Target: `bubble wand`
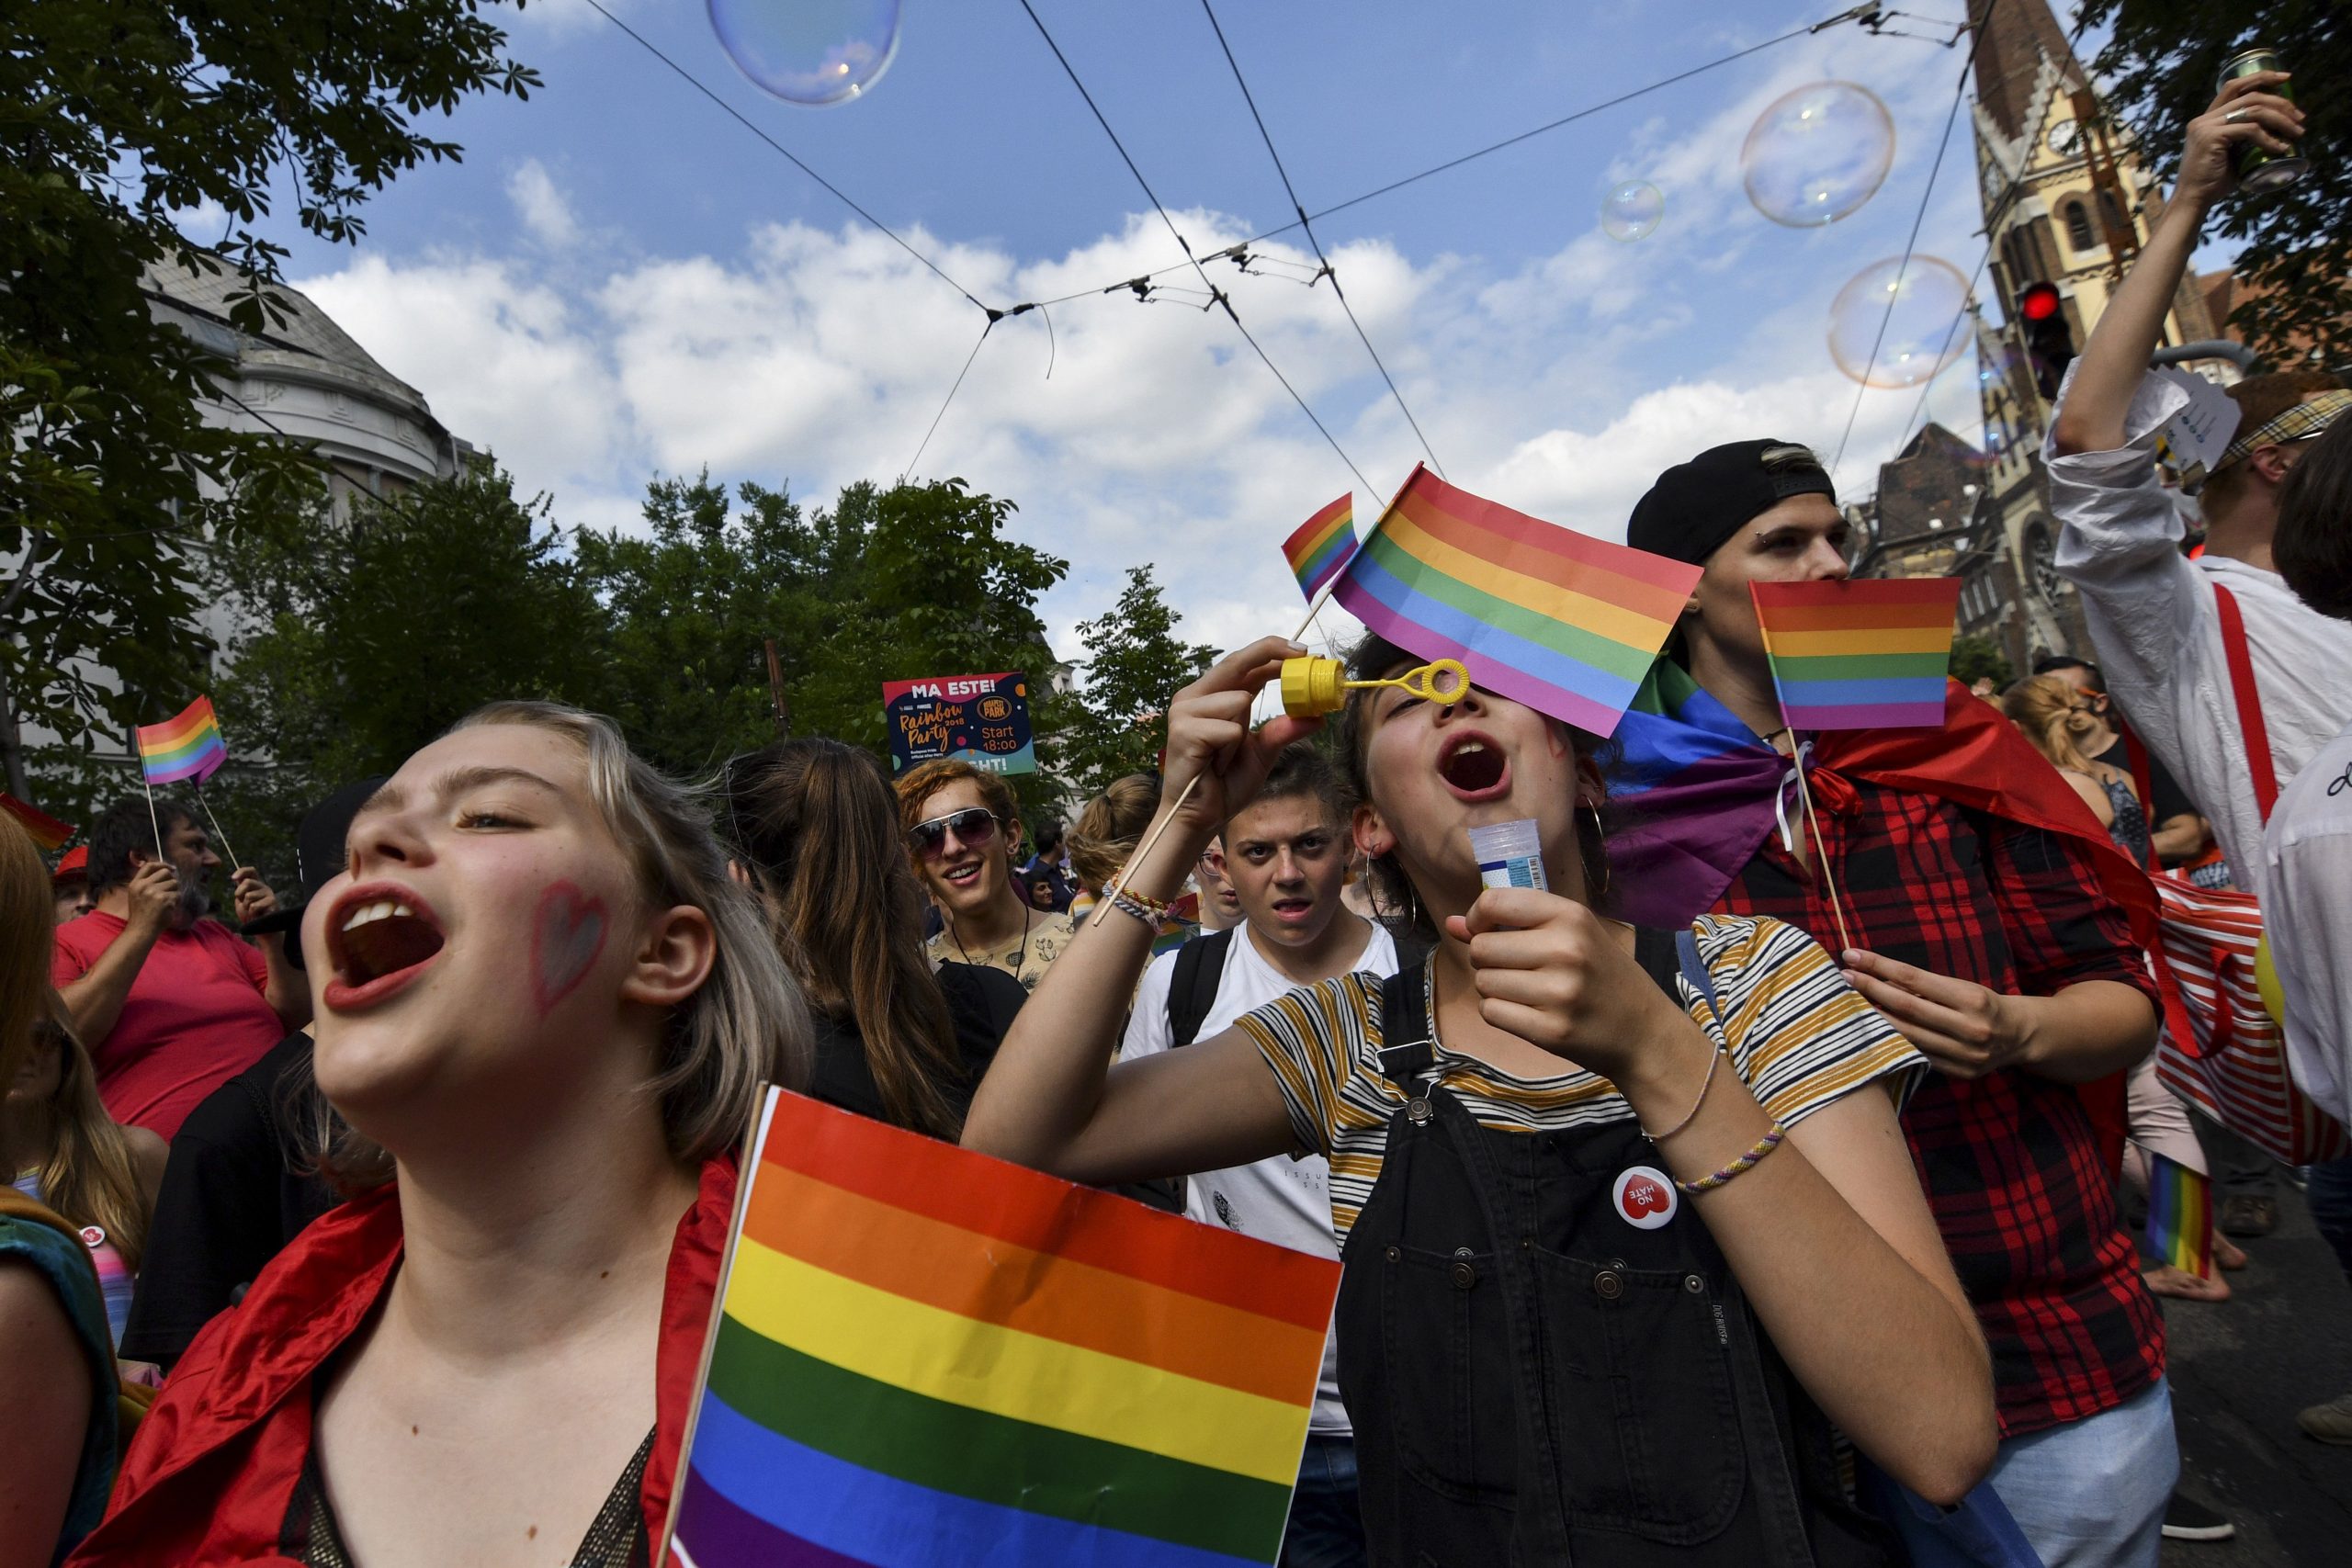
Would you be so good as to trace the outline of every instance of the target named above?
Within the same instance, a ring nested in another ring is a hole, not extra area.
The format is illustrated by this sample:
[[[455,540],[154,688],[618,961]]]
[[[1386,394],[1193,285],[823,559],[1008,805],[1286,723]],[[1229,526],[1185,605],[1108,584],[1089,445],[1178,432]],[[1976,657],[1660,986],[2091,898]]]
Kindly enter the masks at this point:
[[[1413,668],[1398,677],[1373,680],[1347,680],[1343,662],[1334,658],[1301,657],[1283,660],[1279,687],[1287,716],[1310,718],[1333,713],[1344,705],[1346,690],[1397,687],[1420,699],[1449,705],[1459,702],[1470,689],[1466,670],[1458,660],[1444,659]],[[1196,773],[1181,792],[1170,812],[1152,828],[1113,881],[1122,886],[1128,869],[1145,860],[1196,788],[1202,775]],[[1097,907],[1088,926],[1098,926],[1114,908],[1113,901],[1106,897]]]

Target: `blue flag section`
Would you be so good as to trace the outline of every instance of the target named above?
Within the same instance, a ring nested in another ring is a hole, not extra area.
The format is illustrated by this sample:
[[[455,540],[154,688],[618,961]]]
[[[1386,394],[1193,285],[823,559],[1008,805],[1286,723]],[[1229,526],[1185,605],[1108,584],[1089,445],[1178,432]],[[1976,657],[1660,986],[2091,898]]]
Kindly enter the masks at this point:
[[[1035,773],[1037,767],[1023,672],[921,678],[883,684],[885,714],[894,776],[922,762],[944,758],[962,761],[986,771],[1003,773]]]

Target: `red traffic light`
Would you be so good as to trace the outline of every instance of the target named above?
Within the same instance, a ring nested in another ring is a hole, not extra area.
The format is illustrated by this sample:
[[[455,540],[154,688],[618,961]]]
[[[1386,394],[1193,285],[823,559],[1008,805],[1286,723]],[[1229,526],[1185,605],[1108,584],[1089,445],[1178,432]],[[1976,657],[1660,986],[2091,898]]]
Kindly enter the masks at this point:
[[[2030,321],[2041,321],[2056,316],[2061,309],[2061,297],[2056,287],[2049,282],[2038,282],[2028,287],[2018,297],[2018,310],[2023,319]]]

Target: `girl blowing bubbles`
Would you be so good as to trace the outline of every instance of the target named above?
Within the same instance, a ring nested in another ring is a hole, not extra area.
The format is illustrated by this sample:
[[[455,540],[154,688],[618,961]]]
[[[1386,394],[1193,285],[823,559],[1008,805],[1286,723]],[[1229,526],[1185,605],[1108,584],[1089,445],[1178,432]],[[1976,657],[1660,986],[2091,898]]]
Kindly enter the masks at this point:
[[[1895,1478],[1939,1503],[1963,1496],[1989,1463],[1996,1442],[1986,1353],[1921,1196],[1895,1117],[1895,1096],[1921,1059],[1850,990],[1815,943],[1778,921],[1708,918],[1685,946],[1596,914],[1607,876],[1593,816],[1604,794],[1590,737],[1483,689],[1447,707],[1391,689],[1352,693],[1338,736],[1362,799],[1354,837],[1439,942],[1426,968],[1386,984],[1351,975],[1292,994],[1197,1045],[1103,1070],[1151,937],[1151,903],[1171,897],[1219,824],[1249,801],[1280,748],[1319,726],[1285,716],[1250,731],[1250,702],[1296,648],[1271,638],[1231,655],[1172,700],[1162,803],[1170,828],[1114,889],[1114,911],[1064,954],[1015,1023],[969,1112],[965,1143],[1086,1182],[1128,1181],[1232,1167],[1297,1149],[1328,1155],[1345,1273],[1337,1314],[1341,1387],[1356,1426],[1368,1539],[1374,1562],[1869,1562],[1882,1559],[1878,1532],[1838,1492],[1827,1434],[1832,1422]],[[1532,817],[1553,892],[1482,888],[1467,829]],[[1418,660],[1374,638],[1354,658],[1357,677],[1396,675]]]
[[[283,1560],[370,1568],[503,1562],[640,1562],[665,1511],[736,1181],[733,1151],[764,1078],[797,1085],[806,1072],[808,1015],[748,893],[733,883],[695,800],[629,754],[610,722],[550,704],[493,704],[413,756],[353,820],[348,869],[310,903],[305,943],[332,961],[314,964],[318,1086],[347,1124],[325,1162],[357,1195],[309,1228],[189,1349],[137,1438],[106,1520],[74,1560],[84,1563]]]

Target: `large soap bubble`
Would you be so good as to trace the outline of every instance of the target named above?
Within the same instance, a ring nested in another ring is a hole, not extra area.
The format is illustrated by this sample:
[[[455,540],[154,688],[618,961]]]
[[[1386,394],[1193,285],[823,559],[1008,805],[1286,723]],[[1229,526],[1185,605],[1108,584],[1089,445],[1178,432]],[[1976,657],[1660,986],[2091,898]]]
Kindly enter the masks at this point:
[[[1959,319],[1969,297],[1968,283],[1956,268],[1937,257],[1915,254],[1907,259],[1891,256],[1862,270],[1841,288],[1832,306],[1828,341],[1832,356],[1844,373],[1865,385],[1884,388],[1916,387],[1933,377],[1971,344],[1970,334]]]
[[[1611,188],[1600,207],[1600,227],[1611,238],[1623,242],[1639,241],[1657,230],[1663,217],[1664,198],[1657,187],[1645,182],[1627,182]]]
[[[1774,101],[1755,121],[1742,148],[1741,167],[1747,197],[1759,212],[1775,222],[1792,227],[1815,227],[1839,220],[1862,207],[1881,186],[1891,166],[1897,137],[1886,107],[1871,91],[1848,82],[1826,81],[1801,87]]]
[[[899,43],[900,5],[898,0],[707,0],[708,15],[720,42],[739,67],[760,87],[787,101],[817,107],[857,97],[887,70]]]

